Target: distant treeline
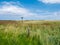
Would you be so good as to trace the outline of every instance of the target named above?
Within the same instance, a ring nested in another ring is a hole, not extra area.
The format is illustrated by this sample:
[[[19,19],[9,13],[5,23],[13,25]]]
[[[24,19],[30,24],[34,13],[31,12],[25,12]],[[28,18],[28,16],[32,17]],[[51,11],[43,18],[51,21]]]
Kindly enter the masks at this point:
[[[17,22],[18,21],[10,20],[0,20],[0,25],[3,24],[14,24],[12,23],[16,24]]]

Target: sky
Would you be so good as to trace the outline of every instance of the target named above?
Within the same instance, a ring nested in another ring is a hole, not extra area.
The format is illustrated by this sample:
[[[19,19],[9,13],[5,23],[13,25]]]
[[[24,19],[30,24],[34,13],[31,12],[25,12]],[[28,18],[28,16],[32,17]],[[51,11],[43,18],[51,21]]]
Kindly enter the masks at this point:
[[[22,19],[27,20],[60,20],[60,0],[0,0],[0,20],[21,20],[21,17],[25,17]]]

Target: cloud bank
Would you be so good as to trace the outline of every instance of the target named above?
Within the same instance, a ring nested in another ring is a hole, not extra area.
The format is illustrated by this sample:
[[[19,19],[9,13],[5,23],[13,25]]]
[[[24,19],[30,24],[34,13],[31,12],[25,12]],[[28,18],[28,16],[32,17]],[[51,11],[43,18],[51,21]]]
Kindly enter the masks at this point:
[[[45,3],[53,4],[57,3],[58,4],[59,3],[60,5],[60,0],[37,0],[42,2]]]
[[[21,16],[26,17],[34,15],[34,13],[30,12],[31,11],[25,8],[20,4],[20,6],[17,5],[20,3],[16,2],[17,3],[13,2],[3,2],[1,3],[2,5],[0,8],[0,15],[17,15]],[[16,4],[16,5],[15,6],[15,4]]]

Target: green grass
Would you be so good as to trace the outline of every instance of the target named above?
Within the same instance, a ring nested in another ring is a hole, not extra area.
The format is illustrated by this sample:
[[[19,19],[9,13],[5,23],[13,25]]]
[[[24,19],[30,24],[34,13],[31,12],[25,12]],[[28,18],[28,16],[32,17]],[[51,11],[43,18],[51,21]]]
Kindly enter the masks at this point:
[[[60,45],[60,21],[24,21],[23,23],[18,21],[16,22],[18,23],[15,23],[11,24],[13,23],[9,24],[11,23],[4,24],[0,24],[0,45]],[[30,30],[29,31],[29,36],[28,33],[28,26]],[[6,22],[5,21],[5,23],[6,23]]]

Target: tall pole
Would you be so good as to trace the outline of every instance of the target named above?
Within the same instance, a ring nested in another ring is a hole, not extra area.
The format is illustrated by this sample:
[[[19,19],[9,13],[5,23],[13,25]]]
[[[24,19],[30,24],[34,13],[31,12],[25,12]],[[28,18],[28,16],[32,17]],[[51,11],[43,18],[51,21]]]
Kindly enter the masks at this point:
[[[23,21],[23,17],[21,17],[21,22],[22,30],[24,26]]]
[[[22,22],[23,24],[23,17],[21,17]]]

